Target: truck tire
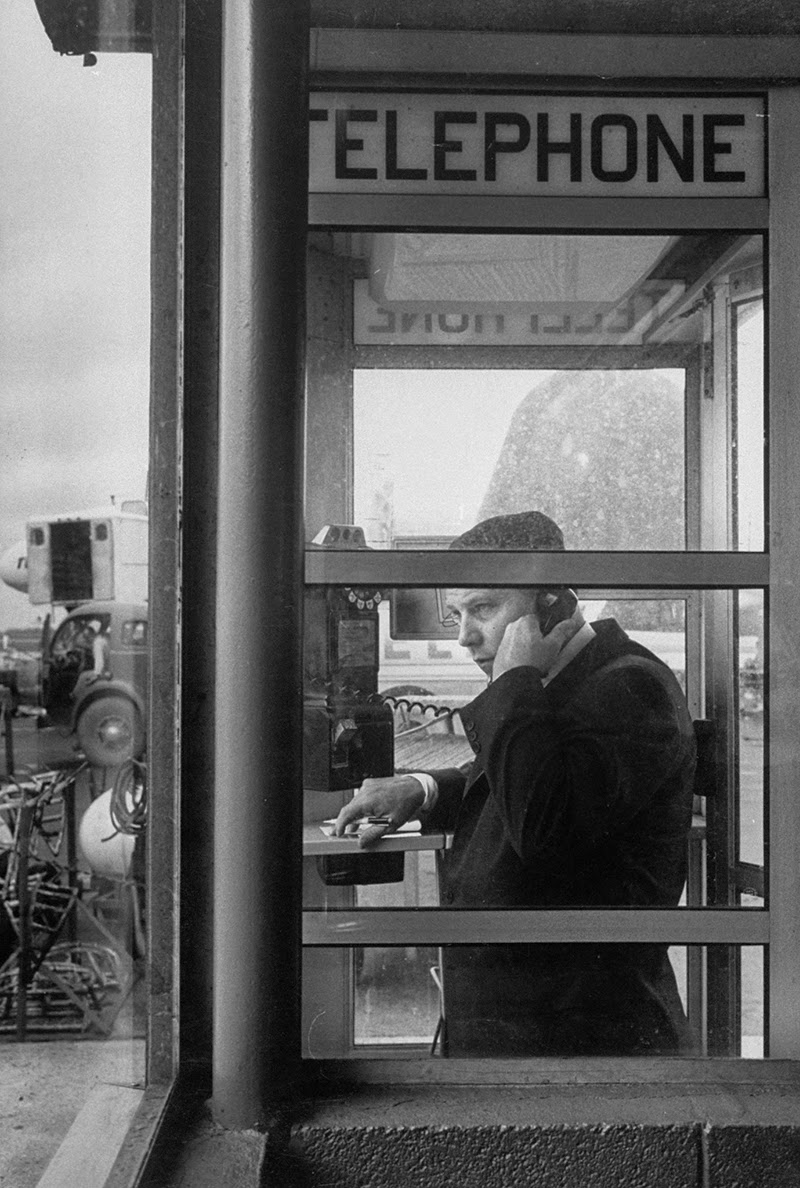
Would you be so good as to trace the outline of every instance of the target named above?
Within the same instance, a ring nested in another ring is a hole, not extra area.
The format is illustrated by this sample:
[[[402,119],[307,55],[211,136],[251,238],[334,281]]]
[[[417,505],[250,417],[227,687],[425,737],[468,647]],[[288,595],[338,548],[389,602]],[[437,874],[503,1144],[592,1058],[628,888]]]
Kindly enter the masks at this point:
[[[105,695],[91,701],[80,712],[76,727],[78,743],[91,765],[103,767],[118,767],[128,760],[140,756],[144,748],[144,728],[139,710],[130,700],[118,695]]]

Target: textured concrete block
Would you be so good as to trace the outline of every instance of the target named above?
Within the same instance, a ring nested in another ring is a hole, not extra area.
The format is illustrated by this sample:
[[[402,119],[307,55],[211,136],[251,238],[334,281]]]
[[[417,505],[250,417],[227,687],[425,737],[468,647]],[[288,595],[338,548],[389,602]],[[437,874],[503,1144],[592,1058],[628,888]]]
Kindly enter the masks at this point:
[[[693,1127],[579,1126],[560,1127],[480,1126],[460,1127],[356,1128],[348,1129],[307,1126],[296,1129],[293,1146],[305,1178],[297,1182],[323,1188],[470,1188],[620,1188],[697,1188],[699,1155],[698,1131]]]
[[[798,1188],[800,1184],[800,1115],[797,1125],[758,1126],[752,1125],[728,1125],[709,1128],[708,1136],[709,1184],[726,1188]]]

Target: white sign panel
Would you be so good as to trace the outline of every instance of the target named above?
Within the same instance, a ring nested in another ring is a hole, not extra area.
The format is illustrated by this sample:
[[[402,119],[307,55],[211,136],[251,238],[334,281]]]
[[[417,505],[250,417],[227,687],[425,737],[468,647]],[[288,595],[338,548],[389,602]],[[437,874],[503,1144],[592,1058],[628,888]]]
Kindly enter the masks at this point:
[[[709,96],[705,95],[567,95],[315,92],[310,101],[310,192],[344,193],[649,197],[759,197],[765,194],[765,97],[758,95]]]

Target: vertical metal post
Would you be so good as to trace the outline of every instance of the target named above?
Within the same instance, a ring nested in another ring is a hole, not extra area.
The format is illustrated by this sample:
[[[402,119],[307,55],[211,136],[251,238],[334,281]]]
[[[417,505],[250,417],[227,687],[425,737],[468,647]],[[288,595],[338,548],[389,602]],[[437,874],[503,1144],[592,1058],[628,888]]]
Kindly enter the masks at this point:
[[[148,1000],[147,1084],[169,1085],[178,1066],[178,838],[177,810],[180,772],[180,739],[175,716],[180,712],[180,651],[177,636],[180,614],[180,433],[183,389],[182,340],[183,270],[182,266],[184,73],[183,66],[183,0],[162,0],[153,10],[153,36],[157,51],[153,57],[151,279],[151,396],[148,494],[150,518],[149,545],[149,635],[151,662],[149,675],[148,730],[147,928]]]
[[[11,778],[15,770],[13,734],[13,719],[12,696],[11,690],[6,688],[0,688],[0,720],[2,720],[4,737],[6,777]]]
[[[185,209],[184,334],[182,578],[187,595],[182,604],[181,701],[181,926],[180,1029],[182,1066],[194,1065],[210,1077],[211,1063],[213,960],[213,784],[208,777],[214,766],[214,644],[216,629],[216,534],[219,352],[219,216],[220,212],[221,4],[192,0],[186,6],[185,43]]]
[[[797,645],[798,576],[800,572],[800,540],[795,526],[800,496],[800,470],[796,464],[800,442],[800,402],[798,388],[800,361],[800,165],[793,147],[800,118],[800,88],[774,88],[769,95],[770,161],[774,163],[770,178],[769,352],[770,468],[769,540],[770,544],[770,572],[767,688],[769,712],[767,739],[770,789],[767,851],[770,921],[768,1020],[769,1055],[774,1058],[800,1060],[800,1031],[797,1008],[797,988],[800,981],[800,868],[797,861],[797,839],[800,834],[800,758],[797,690],[800,685],[800,652]]]
[[[307,175],[307,99],[308,11],[303,0],[228,0],[224,7],[221,317],[217,625],[215,725],[215,910],[213,1104],[216,1120],[225,1126],[265,1128],[273,1121],[299,1068],[301,772],[302,435]]]

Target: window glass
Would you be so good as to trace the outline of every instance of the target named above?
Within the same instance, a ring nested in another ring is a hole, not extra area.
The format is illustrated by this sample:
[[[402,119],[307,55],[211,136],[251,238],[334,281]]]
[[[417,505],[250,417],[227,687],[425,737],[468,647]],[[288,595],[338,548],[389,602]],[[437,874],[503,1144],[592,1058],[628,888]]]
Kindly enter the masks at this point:
[[[10,1071],[0,1178],[16,1184],[37,1182],[98,1083],[141,1088],[145,1081],[145,739],[148,651],[133,658],[121,647],[121,620],[146,621],[150,277],[150,122],[151,60],[148,54],[102,53],[88,60],[55,54],[35,4],[11,3],[0,14],[3,237],[0,247],[0,368],[4,398],[0,516],[0,681],[10,693],[14,715],[3,717],[4,745],[0,757],[0,1046],[8,1045],[4,1067]],[[136,528],[128,540],[123,504],[129,497]],[[128,19],[122,5],[112,21]]]
[[[319,232],[311,239],[309,307],[313,331],[309,339],[307,526],[312,539],[325,524],[358,523],[371,547],[436,547],[436,538],[455,535],[482,517],[538,507],[561,524],[567,549],[664,551],[691,548],[755,550],[763,548],[764,494],[762,238],[725,232],[674,236]]]
[[[409,548],[418,537],[454,536],[486,517],[538,508],[562,526],[567,549],[681,549],[685,547],[685,374],[682,370],[444,371],[357,371],[354,378],[355,514],[373,547],[390,547],[398,537]]]
[[[447,1009],[447,960],[456,951],[451,948],[397,946],[389,947],[372,946],[350,949],[317,949],[305,952],[307,964],[317,963],[330,972],[338,966],[347,970],[354,986],[346,1028],[347,1038],[338,1051],[326,1047],[320,1019],[313,1021],[307,1055],[315,1058],[380,1052],[388,1057],[403,1051],[443,1058],[466,1056],[521,1056],[509,1043],[507,1019],[500,1016],[500,1003],[493,1001],[479,1027],[472,1025],[467,1034]],[[687,1051],[695,1055],[720,1055],[759,1059],[766,1054],[764,1023],[764,952],[761,946],[677,945],[669,947],[668,958],[681,1007],[687,1018]],[[595,1055],[617,1055],[625,1046],[630,1019],[610,1020],[617,1033],[584,1016],[585,1040],[581,1047]],[[573,1015],[573,1027],[562,1018],[541,1037],[541,1054],[567,1055],[578,1034]],[[702,977],[712,977],[717,995],[716,1009],[706,1013],[691,981],[690,969],[702,971]],[[539,954],[545,963],[554,951],[550,946],[529,946],[520,953]],[[583,964],[586,948],[576,953]],[[320,1046],[313,1046],[315,1026]],[[596,957],[602,947],[593,946],[592,955]],[[710,1020],[710,1035],[704,1028]]]
[[[736,508],[738,547],[747,550],[764,548],[763,500],[764,496],[764,319],[763,298],[758,296],[733,302],[733,352],[735,399]],[[747,284],[761,286],[761,268],[734,280],[734,294]]]
[[[679,235],[558,235],[339,232],[314,236],[310,258],[307,520],[311,542],[305,619],[305,902],[311,916],[304,991],[315,1030],[308,1054],[341,1054],[363,1046],[434,1043],[437,995],[447,1017],[451,1054],[587,1054],[607,1023],[605,1053],[754,1052],[763,1033],[762,975],[743,951],[763,943],[765,777],[758,736],[764,712],[760,590],[736,588],[739,571],[766,577],[759,557],[737,558],[725,580],[725,556],[764,548],[762,240],[731,232]],[[750,947],[684,942],[677,934],[719,919],[706,906],[739,912]],[[325,936],[360,937],[356,954],[325,951]],[[609,589],[577,580],[601,559]],[[565,552],[580,552],[573,591]],[[482,574],[453,587],[443,573]]]

